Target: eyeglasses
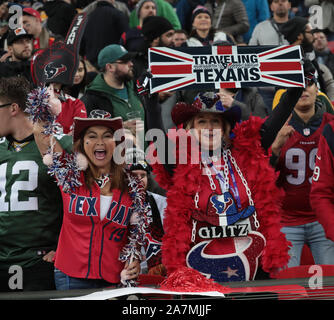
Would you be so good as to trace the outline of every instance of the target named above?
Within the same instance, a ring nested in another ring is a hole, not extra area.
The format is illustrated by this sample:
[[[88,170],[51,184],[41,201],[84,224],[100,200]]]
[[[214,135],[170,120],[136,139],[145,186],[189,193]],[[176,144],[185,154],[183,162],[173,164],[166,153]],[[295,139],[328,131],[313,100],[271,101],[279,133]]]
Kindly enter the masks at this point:
[[[13,103],[5,103],[7,104],[0,105],[0,108],[8,106],[12,104]]]

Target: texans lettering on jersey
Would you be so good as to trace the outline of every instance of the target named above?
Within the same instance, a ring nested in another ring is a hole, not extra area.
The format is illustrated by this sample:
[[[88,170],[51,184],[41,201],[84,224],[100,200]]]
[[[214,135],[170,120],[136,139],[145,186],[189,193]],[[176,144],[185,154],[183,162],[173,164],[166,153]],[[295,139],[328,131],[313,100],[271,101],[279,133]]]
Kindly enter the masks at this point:
[[[91,197],[81,196],[73,193],[69,195],[70,199],[68,206],[68,212],[76,215],[83,216],[99,216],[96,208],[97,198],[95,197]],[[120,206],[117,201],[112,201],[110,206],[105,217],[106,219],[123,226],[127,226],[132,213],[132,209],[122,204]]]
[[[132,212],[132,201],[128,193],[117,189],[113,189],[112,201],[106,215],[102,220],[99,214],[100,208],[100,187],[95,183],[88,189],[83,182],[85,178],[82,171],[80,177],[81,186],[75,189],[73,193],[69,194],[62,191],[64,214],[63,223],[56,253],[55,263],[55,267],[67,274],[74,277],[81,278],[98,279],[102,278],[111,283],[118,283],[120,279],[120,272],[124,267],[124,263],[119,260],[119,254],[127,241],[128,228],[129,222]]]

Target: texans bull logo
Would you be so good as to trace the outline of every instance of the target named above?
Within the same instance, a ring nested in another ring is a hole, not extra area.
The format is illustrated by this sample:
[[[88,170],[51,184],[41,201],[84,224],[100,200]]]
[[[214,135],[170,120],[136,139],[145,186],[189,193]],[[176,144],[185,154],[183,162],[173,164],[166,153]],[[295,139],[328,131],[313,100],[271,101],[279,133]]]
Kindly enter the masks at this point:
[[[108,111],[99,109],[94,109],[90,112],[89,117],[93,118],[97,118],[106,119],[112,118],[111,114]]]
[[[258,259],[261,255],[266,243],[264,236],[260,232],[251,231],[246,237],[238,238],[231,238],[217,239],[201,242],[191,248],[186,257],[187,266],[198,271],[207,277],[219,282],[240,281],[244,281],[253,280],[256,274],[258,263]]]
[[[66,71],[67,69],[65,65],[61,64],[61,66],[55,66],[53,62],[49,62],[44,68],[44,73],[46,77],[46,80],[50,80],[55,78],[60,74]]]
[[[236,206],[235,202],[230,192],[226,192],[220,195],[212,195],[209,200],[208,205],[207,211],[209,215],[217,214],[219,218],[219,225],[232,225],[241,219],[245,219],[252,215],[255,211],[255,206],[249,206],[239,212]]]
[[[153,255],[157,255],[161,249],[162,243],[156,240],[152,237],[150,233],[146,233],[145,236],[147,242],[146,259],[149,260]]]

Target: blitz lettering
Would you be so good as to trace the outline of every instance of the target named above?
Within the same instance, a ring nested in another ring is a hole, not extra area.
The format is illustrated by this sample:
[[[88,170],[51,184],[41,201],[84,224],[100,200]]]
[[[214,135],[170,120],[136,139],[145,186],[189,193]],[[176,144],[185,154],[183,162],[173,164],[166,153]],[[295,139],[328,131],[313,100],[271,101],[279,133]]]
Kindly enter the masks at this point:
[[[219,238],[232,237],[236,237],[247,236],[248,234],[248,225],[246,224],[235,224],[237,225],[217,226],[203,227],[199,228],[198,232],[198,236],[202,239],[212,239]]]

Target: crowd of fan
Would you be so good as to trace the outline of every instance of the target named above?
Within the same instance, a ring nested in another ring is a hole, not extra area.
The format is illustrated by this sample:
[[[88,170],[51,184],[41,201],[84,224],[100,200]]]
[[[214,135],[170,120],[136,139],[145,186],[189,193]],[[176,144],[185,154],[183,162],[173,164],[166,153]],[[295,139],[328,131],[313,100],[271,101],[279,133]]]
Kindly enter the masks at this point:
[[[333,114],[334,90],[334,56],[331,50],[331,44],[334,39],[334,5],[333,1],[299,0],[228,0],[224,1],[204,0],[76,0],[63,0],[39,1],[27,0],[8,2],[1,0],[0,11],[0,78],[23,77],[34,87],[34,76],[32,72],[33,56],[53,43],[64,40],[73,20],[77,13],[86,12],[88,21],[80,45],[80,62],[72,85],[53,83],[54,91],[61,101],[63,109],[57,120],[66,133],[71,133],[74,116],[92,116],[103,113],[114,117],[121,116],[131,138],[136,139],[137,130],[146,128],[143,97],[138,94],[136,83],[148,69],[148,47],[173,47],[177,48],[198,46],[219,45],[257,46],[268,45],[276,46],[289,44],[301,46],[304,58],[313,62],[318,89],[316,100],[319,110]],[[229,107],[237,105],[241,108],[242,120],[246,120],[252,115],[264,118],[272,114],[273,110],[280,100],[284,90],[274,87],[251,87],[238,90],[221,89],[219,93],[223,104]],[[171,111],[176,102],[184,101],[191,104],[197,92],[190,90],[181,90],[173,92],[160,92],[158,98],[162,108],[162,119],[165,130],[175,127],[171,115]],[[320,27],[311,23],[310,8],[313,4],[320,6],[325,16]],[[151,176],[150,189],[163,197],[158,199],[164,203],[158,207],[162,218],[165,205],[165,190],[159,188]],[[303,218],[292,221],[291,217],[284,216],[287,228],[312,221]],[[20,6],[22,15],[14,22],[12,6]],[[159,260],[151,274],[164,274]],[[300,264],[301,251],[293,254],[300,257],[291,266]],[[279,155],[282,145],[275,140],[275,146]],[[6,264],[2,269],[0,256],[0,271],[9,272]],[[319,123],[314,123],[311,130],[319,128]],[[295,230],[287,230],[286,234],[295,234]],[[272,160],[272,165],[277,165],[277,158]]]

